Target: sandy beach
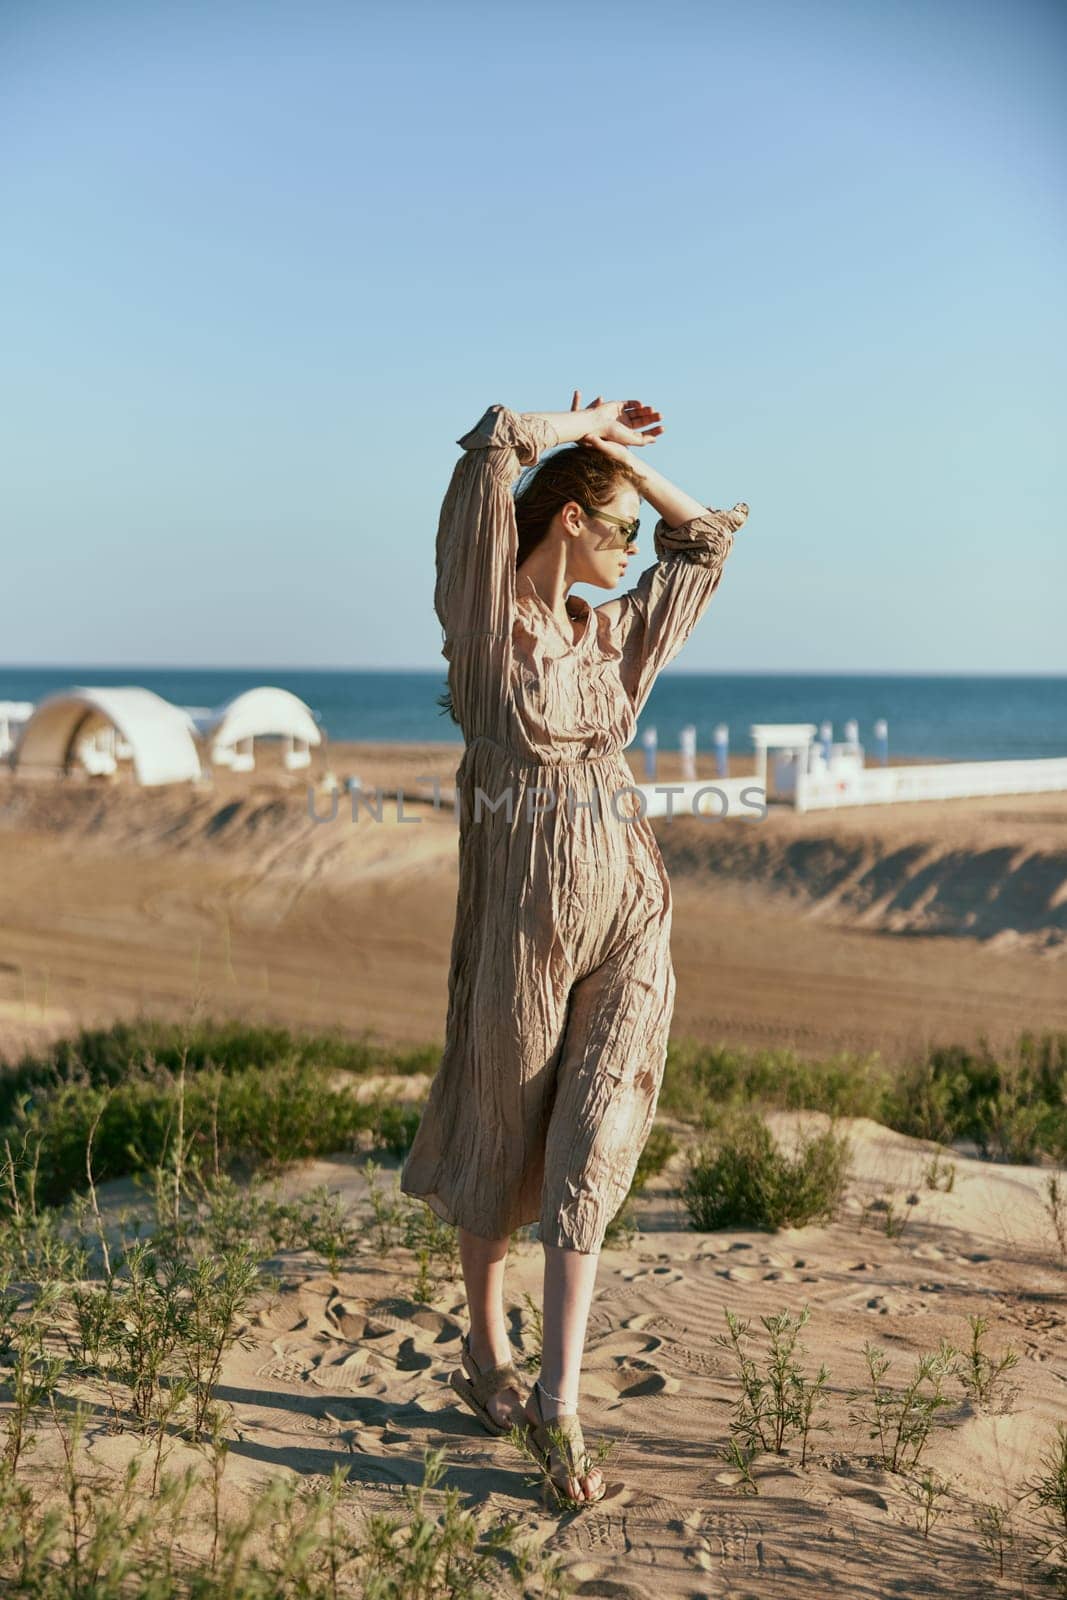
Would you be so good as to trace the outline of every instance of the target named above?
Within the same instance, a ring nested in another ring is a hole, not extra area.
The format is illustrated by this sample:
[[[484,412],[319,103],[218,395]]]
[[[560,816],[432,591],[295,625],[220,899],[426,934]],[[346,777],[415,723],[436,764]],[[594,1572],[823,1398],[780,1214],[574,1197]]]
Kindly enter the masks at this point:
[[[218,1014],[362,1031],[388,1044],[419,1045],[442,1037],[456,884],[456,822],[447,805],[433,806],[433,779],[447,798],[461,751],[456,745],[333,745],[327,763],[340,784],[358,776],[368,797],[381,788],[380,822],[363,800],[354,820],[342,792],[334,821],[312,821],[306,774],[285,774],[268,744],[251,774],[219,773],[203,787],[22,781],[0,774],[0,1053],[141,1007],[154,1016],[181,1015],[197,996]],[[1067,795],[1051,794],[870,807],[803,815],[776,805],[760,823],[675,816],[654,823],[676,899],[672,951],[678,979],[674,1032],[705,1043],[794,1044],[799,1051],[880,1050],[888,1061],[933,1042],[1010,1039],[1027,1026],[1067,1027]],[[677,756],[662,757],[656,781],[677,777]],[[331,816],[329,795],[317,794],[316,815]],[[696,770],[710,780],[714,770],[706,756]],[[642,775],[639,755],[627,752],[636,779]],[[751,770],[750,762],[734,759],[731,774]]]
[[[510,1442],[487,1437],[447,1386],[466,1320],[462,1282],[443,1283],[428,1303],[415,1298],[408,1251],[381,1262],[371,1247],[334,1273],[299,1253],[274,1260],[281,1287],[259,1304],[244,1326],[248,1344],[227,1358],[219,1393],[234,1408],[235,1432],[226,1466],[223,1508],[236,1516],[266,1483],[281,1476],[320,1486],[339,1462],[359,1489],[364,1510],[396,1510],[402,1486],[419,1481],[423,1449],[445,1447],[452,1481],[486,1521],[503,1515],[521,1518],[524,1538],[562,1562],[576,1594],[642,1600],[776,1600],[889,1597],[1039,1596],[1011,1559],[1002,1580],[958,1505],[923,1539],[902,1477],[881,1467],[865,1429],[850,1420],[845,1390],[864,1384],[866,1340],[890,1357],[889,1380],[901,1386],[942,1338],[966,1349],[969,1314],[989,1318],[988,1351],[1019,1357],[988,1405],[977,1404],[956,1385],[923,1461],[966,1501],[1009,1505],[1064,1413],[1067,1355],[1064,1271],[1050,1260],[1036,1168],[989,1164],[957,1154],[950,1194],[923,1187],[931,1149],[858,1118],[843,1125],[853,1145],[855,1173],[841,1219],[829,1226],[761,1231],[695,1232],[672,1194],[680,1155],[636,1204],[640,1229],[628,1247],[603,1250],[582,1375],[586,1441],[612,1440],[607,1496],[598,1506],[563,1518],[549,1508]],[[759,1493],[744,1494],[740,1473],[721,1456],[737,1391],[736,1368],[716,1338],[726,1332],[725,1310],[750,1323],[749,1349],[763,1356],[767,1338],[759,1319],[807,1307],[799,1364],[808,1380],[826,1363],[829,1401],[802,1466],[795,1441],[781,1456],[760,1455],[752,1470]],[[520,1355],[531,1346],[525,1294],[540,1302],[541,1247],[520,1241],[509,1255],[507,1295],[513,1344]],[[354,1208],[366,1204],[367,1185],[358,1160],[311,1162],[288,1173],[279,1193],[291,1195],[325,1183]],[[98,1468],[119,1473],[134,1450],[132,1439],[100,1425],[90,1434],[89,1457]],[[902,1237],[886,1237],[882,1205],[916,1195]],[[785,1146],[819,1115],[779,1113],[768,1119]],[[129,1183],[102,1188],[101,1202],[109,1218],[134,1197]],[[175,1469],[197,1458],[179,1443],[168,1460]]]
[[[447,1387],[466,1322],[461,1278],[416,1299],[411,1252],[362,1250],[331,1272],[307,1251],[279,1257],[280,1289],[259,1302],[226,1363],[219,1392],[235,1412],[222,1504],[234,1512],[279,1474],[317,1485],[341,1462],[369,1507],[395,1508],[403,1485],[418,1481],[423,1448],[444,1445],[453,1481],[484,1516],[515,1514],[538,1547],[561,1559],[577,1594],[634,1599],[927,1596],[1040,1594],[1011,1562],[1000,1579],[961,1503],[1001,1501],[1032,1471],[1067,1405],[1067,1281],[1041,1200],[1044,1169],[984,1161],[964,1145],[948,1153],[957,1170],[950,1193],[924,1182],[934,1148],[860,1118],[842,1120],[854,1157],[844,1210],[833,1224],[770,1232],[694,1230],[676,1191],[694,1130],[667,1120],[680,1149],[634,1205],[638,1230],[628,1245],[605,1248],[590,1323],[582,1402],[587,1439],[614,1441],[604,1502],[564,1519],[544,1507],[509,1443],[486,1436]],[[134,1014],[182,1017],[197,1002],[216,1015],[364,1033],[389,1046],[441,1040],[456,876],[456,818],[432,803],[427,777],[451,785],[457,747],[332,746],[329,770],[405,796],[375,820],[311,821],[307,777],[270,766],[194,789],[0,781],[0,1048],[7,1057],[85,1025]],[[1041,795],[808,814],[777,806],[759,825],[685,818],[656,824],[675,895],[676,1034],[710,1045],[790,1046],[803,1054],[877,1050],[888,1063],[937,1042],[1013,1041],[1022,1029],[1067,1029],[1067,795]],[[845,1390],[863,1384],[865,1340],[886,1351],[898,1383],[944,1338],[966,1348],[970,1313],[989,1318],[988,1348],[1019,1356],[992,1403],[980,1406],[957,1387],[926,1459],[963,1497],[925,1539],[902,1479],[879,1466],[864,1428],[851,1419]],[[803,1466],[795,1449],[757,1460],[753,1494],[722,1455],[738,1386],[728,1353],[717,1343],[728,1310],[748,1321],[760,1349],[762,1316],[808,1308],[803,1371],[829,1370],[827,1431],[814,1434]],[[368,1203],[364,1162],[341,1154],[288,1170],[278,1192],[293,1196],[325,1183],[357,1211]],[[518,1240],[507,1271],[512,1338],[521,1353],[531,1337],[525,1294],[540,1299],[541,1247]],[[91,1461],[118,1473],[134,1443],[100,1423],[87,1439]],[[826,1121],[818,1113],[773,1113],[768,1120],[781,1143]],[[106,1216],[135,1198],[125,1180],[100,1189]],[[415,1075],[390,1086],[417,1097],[429,1079]],[[886,1204],[907,1220],[899,1236],[885,1231]]]

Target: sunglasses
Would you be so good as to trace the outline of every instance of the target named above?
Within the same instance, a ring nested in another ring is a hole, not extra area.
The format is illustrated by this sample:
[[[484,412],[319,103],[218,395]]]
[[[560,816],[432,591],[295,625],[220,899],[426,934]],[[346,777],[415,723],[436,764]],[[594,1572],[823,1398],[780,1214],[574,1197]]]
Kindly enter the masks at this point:
[[[615,541],[609,548],[623,548],[636,539],[640,524],[640,519],[636,518],[629,522],[599,509],[593,509],[582,505],[582,509],[590,517],[602,519],[617,525],[620,531],[615,535]]]

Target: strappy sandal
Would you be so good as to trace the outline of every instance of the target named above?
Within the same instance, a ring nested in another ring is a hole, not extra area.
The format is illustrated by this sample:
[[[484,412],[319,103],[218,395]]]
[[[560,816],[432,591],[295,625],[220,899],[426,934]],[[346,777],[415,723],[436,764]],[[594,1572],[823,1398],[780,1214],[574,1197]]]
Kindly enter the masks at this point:
[[[482,1371],[470,1352],[469,1334],[463,1333],[461,1350],[476,1374],[472,1380],[459,1368],[450,1375],[449,1383],[490,1433],[499,1434],[510,1433],[512,1424],[499,1422],[488,1409],[488,1401],[495,1395],[512,1387],[522,1397],[521,1381],[513,1362],[509,1361]]]
[[[604,1498],[607,1486],[603,1476],[599,1492],[590,1497],[572,1495],[569,1488],[570,1480],[580,1481],[591,1474],[596,1467],[586,1451],[581,1425],[576,1413],[565,1413],[555,1418],[545,1418],[541,1398],[540,1380],[535,1380],[532,1393],[540,1420],[537,1424],[530,1424],[529,1441],[554,1487],[569,1500],[577,1499],[583,1504],[592,1505]],[[562,1436],[563,1448],[550,1436],[549,1429],[558,1430]]]

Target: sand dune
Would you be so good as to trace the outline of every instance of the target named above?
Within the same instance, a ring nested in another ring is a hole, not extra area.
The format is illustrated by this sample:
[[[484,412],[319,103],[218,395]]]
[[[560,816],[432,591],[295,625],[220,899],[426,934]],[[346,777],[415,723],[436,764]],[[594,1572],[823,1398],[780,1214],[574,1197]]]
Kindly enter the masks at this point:
[[[381,821],[341,796],[333,821],[311,820],[307,778],[270,769],[247,775],[222,774],[199,789],[0,780],[0,1053],[141,1007],[162,1015],[183,1011],[198,995],[220,1014],[369,1030],[387,1042],[419,1045],[442,1035],[456,878],[456,822],[447,806],[433,807],[428,777],[450,789],[458,756],[455,745],[332,747],[328,762],[339,780],[358,774],[370,796],[382,786]],[[1067,992],[1058,958],[1067,947],[1067,796],[1037,795],[808,814],[777,806],[762,823],[679,818],[655,823],[675,894],[676,1031],[709,1042],[794,1045],[801,1050],[880,1049],[890,1058],[937,1040],[1010,1037],[1026,1026],[1067,1026]],[[316,816],[331,816],[329,796],[315,796]]]
[[[766,823],[728,827],[685,816],[662,826],[661,845],[671,876],[717,885],[724,881],[763,886],[827,921],[879,932],[963,936],[1002,948],[1026,948],[1046,956],[1067,953],[1067,796],[1052,794],[846,809],[832,814],[814,812],[803,815],[776,808]]]
[[[487,1520],[498,1513],[521,1517],[524,1535],[562,1559],[578,1593],[661,1600],[697,1596],[794,1600],[797,1595],[849,1597],[1023,1595],[1018,1559],[1032,1522],[1016,1511],[1017,1548],[1001,1581],[976,1539],[968,1505],[984,1501],[1010,1505],[1063,1417],[1067,1379],[1067,1301],[1040,1200],[1041,1172],[955,1156],[956,1184],[947,1194],[922,1185],[931,1148],[858,1118],[839,1125],[852,1141],[854,1174],[837,1222],[777,1232],[692,1230],[676,1192],[681,1152],[636,1205],[640,1230],[629,1247],[604,1250],[590,1321],[581,1405],[588,1441],[612,1440],[606,1500],[572,1519],[553,1514],[509,1442],[486,1436],[447,1385],[467,1320],[461,1282],[444,1283],[426,1304],[413,1298],[413,1262],[402,1249],[383,1264],[370,1244],[336,1273],[295,1252],[276,1259],[282,1287],[248,1319],[250,1346],[229,1355],[219,1393],[234,1408],[235,1436],[226,1466],[226,1506],[234,1512],[266,1474],[292,1473],[309,1483],[323,1481],[337,1461],[363,1486],[365,1507],[394,1508],[397,1486],[418,1481],[423,1448],[446,1446],[452,1482]],[[986,1405],[977,1403],[955,1379],[945,1386],[951,1401],[921,1460],[953,1485],[953,1507],[924,1541],[903,1478],[884,1469],[863,1425],[849,1419],[848,1389],[864,1384],[866,1340],[891,1357],[886,1381],[903,1387],[920,1354],[934,1351],[942,1337],[962,1350],[969,1346],[968,1313],[988,1316],[987,1352],[1019,1356]],[[734,1362],[714,1338],[726,1332],[725,1308],[750,1324],[749,1352],[761,1358],[768,1344],[760,1318],[808,1307],[799,1363],[808,1380],[826,1363],[829,1401],[801,1466],[799,1442],[757,1457],[752,1469],[759,1494],[744,1494],[739,1472],[723,1458],[739,1388]],[[513,1342],[520,1355],[532,1347],[524,1293],[540,1300],[541,1252],[535,1241],[521,1241],[509,1257],[506,1293]],[[288,1172],[278,1192],[289,1197],[324,1183],[358,1209],[368,1194],[360,1157],[318,1160]],[[768,1119],[786,1149],[799,1131],[824,1125],[818,1114],[775,1113]],[[96,1458],[118,1466],[132,1446],[99,1426],[90,1445]],[[888,1197],[908,1218],[902,1237],[888,1237],[877,1205]],[[101,1190],[105,1213],[130,1200],[128,1184]]]
[[[1067,795],[1051,794],[871,807],[798,815],[787,805],[774,805],[763,822],[698,818],[685,814],[655,824],[672,878],[716,886],[727,883],[759,886],[836,923],[880,931],[956,935],[1053,954],[1067,950]],[[453,746],[376,747],[347,746],[333,752],[330,769],[340,782],[356,771],[365,787],[355,805],[346,793],[333,797],[321,788],[321,775],[285,775],[270,767],[251,775],[218,774],[212,784],[142,790],[127,782],[101,787],[94,783],[5,781],[0,791],[0,827],[51,836],[58,847],[111,849],[132,857],[170,852],[255,859],[257,870],[295,876],[402,874],[432,859],[446,859],[454,842],[451,793],[457,756]],[[675,778],[671,760],[662,763],[658,782]],[[433,806],[433,779],[441,786]]]
[[[371,1239],[334,1274],[307,1253],[280,1256],[281,1289],[249,1318],[249,1346],[230,1353],[220,1392],[236,1414],[221,1503],[232,1513],[278,1474],[320,1484],[339,1461],[364,1488],[365,1507],[395,1510],[399,1486],[419,1480],[423,1447],[447,1446],[450,1481],[489,1519],[501,1511],[522,1517],[524,1533],[563,1560],[579,1594],[635,1599],[935,1596],[1026,1593],[1015,1551],[1002,1581],[977,1543],[967,1500],[1009,1503],[1067,1409],[1067,1299],[1064,1272],[1041,1201],[1043,1170],[982,1162],[961,1146],[950,1193],[925,1187],[929,1147],[860,1119],[841,1124],[853,1142],[853,1179],[836,1223],[774,1233],[692,1231],[677,1191],[692,1130],[672,1125],[683,1147],[635,1206],[641,1230],[629,1246],[604,1251],[590,1323],[582,1403],[587,1437],[614,1440],[607,1500],[570,1520],[550,1512],[507,1442],[485,1435],[447,1387],[467,1318],[461,1281],[445,1282],[427,1304],[414,1298],[415,1262],[403,1249],[379,1260]],[[450,784],[456,749],[333,748],[333,772],[405,792],[409,826],[386,804],[382,820],[311,822],[304,779],[267,771],[195,789],[0,784],[0,1050],[9,1055],[77,1026],[134,1012],[184,1016],[194,999],[218,1015],[367,1031],[392,1044],[426,1044],[442,1034],[457,869],[455,816],[417,798],[429,773]],[[1067,1027],[1063,971],[1067,797],[1036,796],[800,816],[778,808],[760,825],[681,819],[656,824],[675,892],[676,1033],[714,1044],[787,1045],[803,1053],[872,1048],[891,1060],[936,1041],[1013,1040],[1021,1027]],[[878,1464],[871,1439],[849,1416],[848,1388],[863,1384],[865,1340],[886,1351],[897,1386],[942,1338],[966,1346],[969,1312],[989,1316],[988,1349],[1020,1357],[990,1406],[977,1406],[959,1387],[925,1458],[962,1496],[925,1541],[903,1481]],[[739,1387],[728,1355],[717,1343],[727,1308],[749,1322],[755,1347],[765,1347],[760,1316],[808,1307],[803,1370],[829,1369],[829,1432],[813,1433],[804,1467],[796,1445],[755,1462],[756,1496],[722,1456]],[[287,1196],[326,1184],[357,1208],[368,1198],[363,1159],[341,1155],[289,1170],[279,1188]],[[540,1301],[541,1250],[529,1238],[514,1246],[506,1280],[513,1341],[530,1349],[525,1293]],[[137,1446],[101,1420],[89,1435],[92,1460],[117,1470]],[[783,1142],[821,1117],[775,1113],[769,1121]],[[101,1191],[112,1214],[133,1196],[129,1183]],[[901,1237],[885,1233],[886,1203],[907,1222]]]

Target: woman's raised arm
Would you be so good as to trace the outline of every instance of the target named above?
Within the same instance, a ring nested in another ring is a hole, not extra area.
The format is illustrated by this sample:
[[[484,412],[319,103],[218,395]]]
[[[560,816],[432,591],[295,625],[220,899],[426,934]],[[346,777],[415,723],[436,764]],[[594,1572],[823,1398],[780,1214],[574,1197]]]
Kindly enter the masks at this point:
[[[452,649],[465,637],[510,634],[517,550],[517,531],[512,486],[522,466],[534,463],[543,451],[560,442],[553,426],[537,414],[520,415],[502,404],[493,404],[477,423],[457,441],[464,453],[456,463],[441,508],[436,539],[435,609],[444,633],[443,653],[451,659]]]
[[[579,409],[577,391],[570,411],[518,413],[499,403],[490,406],[475,426],[456,441],[465,453],[456,464],[441,510],[436,545],[435,607],[448,645],[469,634],[502,634],[509,631],[517,556],[517,533],[512,488],[521,467],[534,464],[545,449],[564,443],[601,436],[616,441],[610,449],[646,443],[663,429],[647,426],[660,416],[638,401],[597,403]]]
[[[641,712],[659,672],[680,652],[706,609],[719,584],[737,532],[747,519],[749,507],[742,501],[725,511],[704,506],[643,462],[610,446],[606,452],[627,460],[641,478],[641,494],[661,513],[652,533],[656,562],[644,570],[633,587],[595,609],[609,616],[612,636],[622,651],[621,673],[637,714]]]
[[[489,406],[476,425],[456,441],[464,452],[456,464],[441,508],[436,541],[435,609],[443,631],[442,653],[450,663],[449,682],[453,707],[468,738],[476,732],[503,737],[503,711],[510,681],[511,647],[518,541],[513,485],[522,467],[534,464],[544,451],[559,444],[597,436],[638,446],[658,434],[658,415],[638,401],[597,403],[579,410],[576,390],[571,411],[518,413],[499,403]]]
[[[543,451],[560,444],[598,436],[631,444],[642,444],[663,430],[646,426],[660,415],[636,401],[602,403],[570,411],[518,413],[499,403],[489,406],[476,425],[457,440],[464,453],[455,466],[441,510],[436,543],[435,608],[445,634],[446,646],[469,634],[503,634],[509,631],[517,554],[517,530],[512,489],[521,467],[535,463]]]
[[[531,464],[559,441],[553,425],[535,414],[521,415],[501,404],[493,404],[457,442],[464,452],[456,463],[441,508],[436,538],[435,610],[443,631],[442,653],[449,663],[448,681],[453,712],[468,739],[480,733],[501,740],[505,737],[507,700],[511,671],[511,639],[518,540],[512,485],[522,466]]]

